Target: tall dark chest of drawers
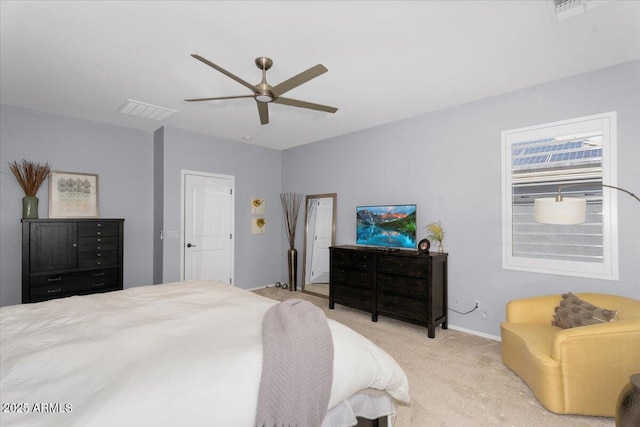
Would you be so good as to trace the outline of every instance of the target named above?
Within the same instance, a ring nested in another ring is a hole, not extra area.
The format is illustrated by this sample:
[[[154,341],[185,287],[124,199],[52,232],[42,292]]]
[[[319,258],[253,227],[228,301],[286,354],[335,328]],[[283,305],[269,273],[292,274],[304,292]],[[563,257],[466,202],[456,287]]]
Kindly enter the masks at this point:
[[[432,253],[428,254],[419,254],[415,251],[389,251],[353,246],[339,246],[330,248],[330,309],[334,308],[335,303],[341,304],[371,312],[373,322],[377,321],[378,314],[421,325],[427,326],[429,338],[435,337],[435,327],[441,324],[443,329],[447,329],[447,254]]]
[[[32,220],[22,219],[22,303],[29,303],[70,296],[96,293],[123,289],[123,241],[124,219],[40,219]]]

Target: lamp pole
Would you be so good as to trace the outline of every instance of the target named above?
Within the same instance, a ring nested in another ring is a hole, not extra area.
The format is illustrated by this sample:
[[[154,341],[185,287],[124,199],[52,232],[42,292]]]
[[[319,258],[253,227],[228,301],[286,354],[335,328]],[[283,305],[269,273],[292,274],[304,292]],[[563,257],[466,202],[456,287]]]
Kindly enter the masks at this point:
[[[640,202],[640,198],[638,196],[631,192],[627,190],[617,187],[609,185],[603,184],[601,185],[604,187],[606,187],[615,189],[626,193],[633,197],[638,201]]]
[[[601,184],[601,186],[618,190],[628,194],[636,199],[636,200],[640,202],[640,198],[638,196],[631,192],[622,188],[605,184]],[[570,184],[572,185],[568,185],[560,186],[558,188],[558,193],[556,196],[556,201],[562,201],[562,196],[561,192],[563,188],[568,188],[582,186],[586,184]]]

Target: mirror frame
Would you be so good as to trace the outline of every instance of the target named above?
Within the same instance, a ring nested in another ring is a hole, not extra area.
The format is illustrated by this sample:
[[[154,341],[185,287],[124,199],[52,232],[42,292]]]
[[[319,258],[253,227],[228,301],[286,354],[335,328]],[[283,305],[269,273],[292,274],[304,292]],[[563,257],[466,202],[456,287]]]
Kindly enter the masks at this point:
[[[327,198],[331,198],[333,202],[332,211],[331,246],[335,245],[336,224],[337,212],[337,193],[327,193],[323,194],[317,194],[307,195],[305,199],[305,227],[303,253],[303,265],[301,285],[301,292],[329,299],[329,294],[326,295],[312,291],[306,290],[307,254],[308,232],[309,201],[313,199]]]

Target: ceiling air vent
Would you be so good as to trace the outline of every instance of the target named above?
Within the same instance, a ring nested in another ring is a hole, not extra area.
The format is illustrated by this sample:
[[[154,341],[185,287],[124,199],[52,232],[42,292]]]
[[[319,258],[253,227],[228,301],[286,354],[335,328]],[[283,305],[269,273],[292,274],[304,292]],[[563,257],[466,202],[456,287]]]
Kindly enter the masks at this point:
[[[612,0],[548,0],[553,20],[556,22],[582,14],[593,8],[610,2]]]
[[[118,111],[123,114],[159,121],[165,120],[177,111],[129,99],[127,101]]]

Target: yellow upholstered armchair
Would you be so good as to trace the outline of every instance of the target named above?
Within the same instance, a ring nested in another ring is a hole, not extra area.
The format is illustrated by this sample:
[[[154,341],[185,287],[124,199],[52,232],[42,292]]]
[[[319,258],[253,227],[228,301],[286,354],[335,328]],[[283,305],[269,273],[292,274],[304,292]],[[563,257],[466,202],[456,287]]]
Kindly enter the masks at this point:
[[[640,301],[620,296],[592,293],[579,293],[575,295],[587,302],[599,307],[618,311],[617,321],[565,329],[552,325],[554,309],[562,300],[562,295],[553,295],[514,300],[508,303],[506,311],[506,321],[501,324],[501,350],[504,363],[527,383],[543,406],[554,413],[605,416],[615,416],[617,398],[621,390],[629,381],[631,374],[640,373]]]

